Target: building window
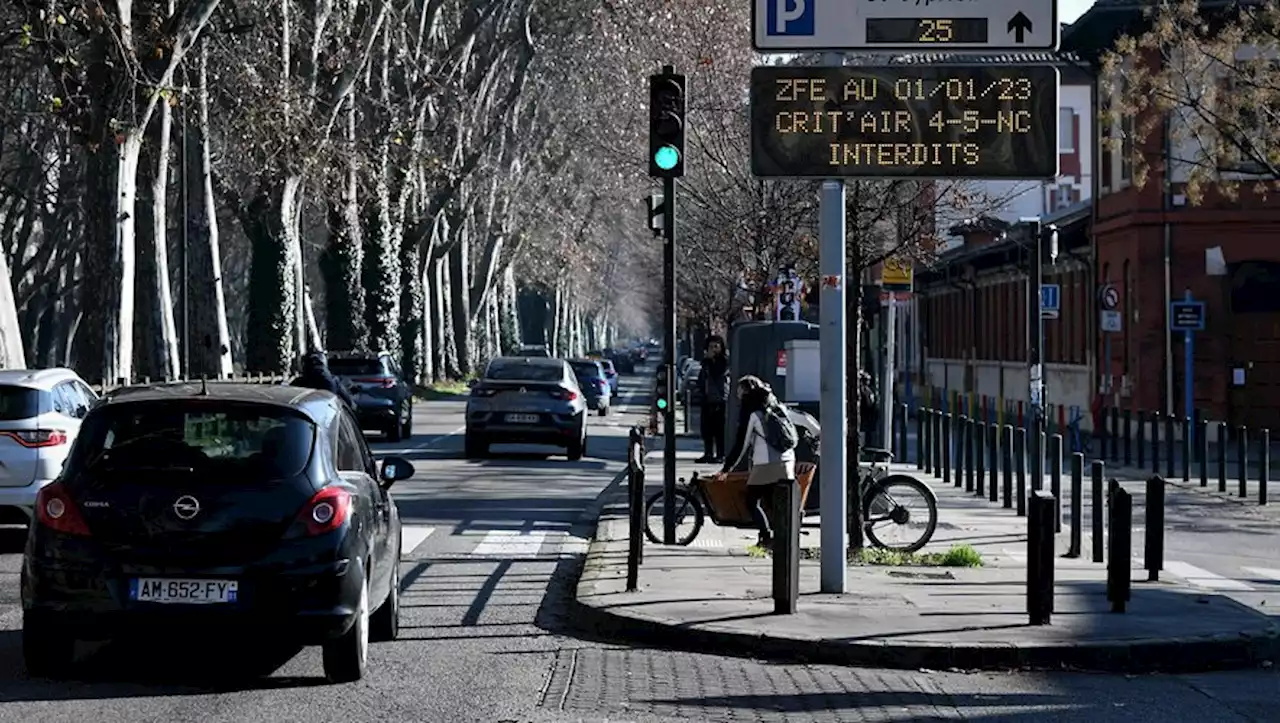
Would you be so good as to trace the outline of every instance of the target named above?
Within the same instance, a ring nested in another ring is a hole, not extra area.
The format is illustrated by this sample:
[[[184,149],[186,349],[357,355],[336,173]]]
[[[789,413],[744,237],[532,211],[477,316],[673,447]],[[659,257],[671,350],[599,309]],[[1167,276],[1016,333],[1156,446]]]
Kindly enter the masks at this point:
[[[1072,153],[1076,152],[1075,142],[1074,123],[1075,115],[1073,109],[1069,108],[1061,108],[1059,116],[1059,126],[1058,130],[1059,140],[1059,148],[1061,153]]]

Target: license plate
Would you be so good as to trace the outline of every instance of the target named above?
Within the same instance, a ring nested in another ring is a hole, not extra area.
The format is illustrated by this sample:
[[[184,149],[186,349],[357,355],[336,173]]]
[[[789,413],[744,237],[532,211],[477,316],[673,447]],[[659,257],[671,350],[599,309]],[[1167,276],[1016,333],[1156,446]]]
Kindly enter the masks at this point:
[[[208,580],[137,578],[130,581],[130,600],[141,602],[201,604],[235,603],[238,595],[238,582],[229,580]]]
[[[508,423],[532,424],[539,422],[539,415],[533,414],[507,414],[505,418]]]

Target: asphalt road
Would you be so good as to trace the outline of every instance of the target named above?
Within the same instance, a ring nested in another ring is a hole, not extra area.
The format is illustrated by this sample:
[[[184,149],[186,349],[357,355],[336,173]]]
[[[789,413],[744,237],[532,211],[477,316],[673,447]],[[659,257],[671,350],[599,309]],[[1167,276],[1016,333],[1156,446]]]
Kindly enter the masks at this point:
[[[998,674],[881,670],[770,663],[713,655],[652,650],[585,639],[573,630],[565,607],[585,549],[594,500],[623,467],[626,427],[643,419],[640,406],[606,418],[593,417],[588,458],[574,463],[525,448],[496,448],[497,458],[474,463],[461,459],[462,402],[423,403],[416,411],[414,439],[401,445],[375,444],[381,454],[396,450],[416,463],[417,476],[398,484],[394,493],[407,526],[402,576],[405,596],[401,640],[372,646],[369,676],[359,683],[331,687],[323,681],[318,649],[270,652],[255,641],[127,641],[88,651],[75,680],[55,682],[27,679],[21,663],[17,595],[20,536],[8,535],[0,557],[0,721],[98,723],[287,721],[361,723],[529,723],[579,721],[914,721],[937,720],[1114,722],[1118,721],[1273,721],[1280,680],[1271,670],[1219,675],[1173,677]],[[222,674],[252,666],[275,667],[268,677],[247,681]],[[623,401],[639,401],[640,381],[625,382]]]

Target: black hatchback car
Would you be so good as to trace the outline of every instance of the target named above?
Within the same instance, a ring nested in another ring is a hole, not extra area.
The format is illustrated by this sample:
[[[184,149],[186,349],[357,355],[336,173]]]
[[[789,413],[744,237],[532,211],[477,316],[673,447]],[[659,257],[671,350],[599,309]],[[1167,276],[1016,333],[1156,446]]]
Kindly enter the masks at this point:
[[[39,492],[21,571],[24,659],[31,675],[58,676],[72,662],[74,641],[128,638],[141,633],[174,631],[185,641],[191,633],[224,630],[292,644],[322,644],[325,676],[332,682],[356,681],[365,673],[369,640],[394,640],[399,628],[400,519],[388,487],[414,473],[410,463],[390,456],[378,468],[350,410],[329,391],[230,383],[184,384],[127,388],[108,396],[87,414],[61,475]]]

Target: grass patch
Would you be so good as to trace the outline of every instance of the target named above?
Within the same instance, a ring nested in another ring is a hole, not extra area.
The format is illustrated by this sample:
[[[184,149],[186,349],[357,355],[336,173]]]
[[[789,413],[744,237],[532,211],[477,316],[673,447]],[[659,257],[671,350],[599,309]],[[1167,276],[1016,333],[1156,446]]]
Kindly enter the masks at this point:
[[[969,544],[953,546],[945,552],[909,553],[878,548],[866,548],[848,556],[848,562],[859,565],[919,567],[962,567],[971,568],[982,567],[985,563],[980,553]],[[802,548],[800,556],[801,560],[817,560],[821,557],[819,548]],[[747,548],[748,556],[760,558],[768,557],[772,554],[763,548],[753,545]]]
[[[418,398],[426,400],[445,399],[468,395],[470,391],[467,380],[446,380],[427,386],[418,386],[415,393]]]

